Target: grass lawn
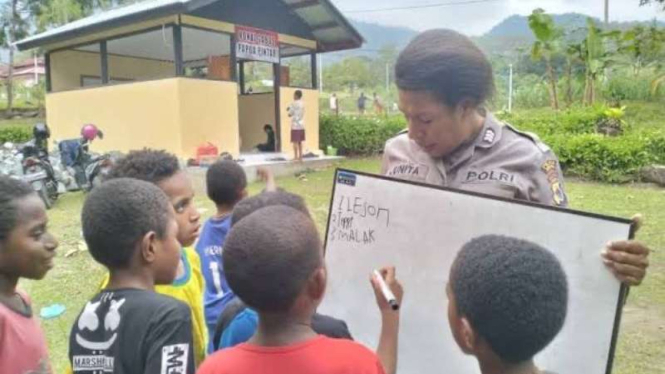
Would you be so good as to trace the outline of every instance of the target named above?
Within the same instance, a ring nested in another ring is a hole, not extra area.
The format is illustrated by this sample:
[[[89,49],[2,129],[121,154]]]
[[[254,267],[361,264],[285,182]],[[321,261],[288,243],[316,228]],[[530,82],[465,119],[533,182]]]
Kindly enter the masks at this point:
[[[646,221],[638,237],[654,249],[651,259],[651,265],[647,279],[643,285],[631,291],[630,299],[625,309],[614,374],[650,374],[665,373],[665,259],[665,253],[656,250],[664,247],[665,237],[662,233],[665,222],[665,190],[643,185],[629,185],[617,186],[580,182],[568,182],[567,187],[572,206],[578,209],[626,217],[638,212],[645,214]],[[83,306],[94,293],[102,275],[102,270],[85,251],[69,257],[64,255],[78,247],[81,240],[80,225],[80,212],[83,200],[83,194],[70,194],[62,197],[50,214],[50,229],[61,241],[55,269],[40,282],[25,281],[20,285],[31,294],[37,312],[41,307],[54,303],[66,304],[67,312],[59,318],[42,322],[47,336],[55,372],[62,373],[67,362],[68,336],[73,321]],[[278,179],[279,186],[305,197],[320,229],[324,231],[331,189],[333,168],[308,174],[305,181],[293,177]],[[340,166],[352,169],[374,172],[379,171],[379,162],[375,158],[343,161]],[[213,205],[203,196],[199,196],[196,202],[206,217],[213,213]],[[263,188],[260,184],[251,185],[251,192],[256,193]]]

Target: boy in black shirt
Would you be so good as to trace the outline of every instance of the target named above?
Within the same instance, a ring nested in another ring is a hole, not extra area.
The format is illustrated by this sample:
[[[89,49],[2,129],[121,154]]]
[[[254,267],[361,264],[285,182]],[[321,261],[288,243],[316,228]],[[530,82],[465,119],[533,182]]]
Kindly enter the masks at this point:
[[[554,255],[538,245],[524,240],[494,235],[487,235],[472,240],[463,246],[452,265],[447,290],[449,300],[448,315],[450,326],[455,340],[464,353],[476,356],[482,374],[546,374],[536,367],[533,357],[551,343],[563,326],[567,312],[568,290],[566,276],[559,262]]]
[[[155,374],[193,374],[195,370],[192,344],[191,315],[187,305],[170,297],[154,293],[155,284],[170,284],[175,277],[180,256],[180,245],[177,239],[178,228],[173,208],[162,191],[150,183],[132,179],[116,179],[105,183],[91,192],[84,205],[82,214],[83,234],[92,256],[98,262],[108,268],[110,275],[108,287],[88,302],[75,322],[70,336],[69,357],[74,373]]]

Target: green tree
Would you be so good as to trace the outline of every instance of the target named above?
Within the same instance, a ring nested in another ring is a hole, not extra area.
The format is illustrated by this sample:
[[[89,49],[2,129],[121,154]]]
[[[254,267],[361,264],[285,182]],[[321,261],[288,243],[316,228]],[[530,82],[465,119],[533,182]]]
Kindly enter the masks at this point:
[[[329,91],[337,91],[347,89],[353,92],[357,88],[367,88],[372,87],[372,77],[370,69],[371,60],[364,57],[349,57],[335,64],[329,66],[324,69],[324,81]]]
[[[29,8],[27,2],[22,0],[7,0],[1,5],[0,23],[2,27],[2,32],[0,32],[0,44],[9,51],[8,73],[5,85],[7,98],[7,116],[11,116],[13,110],[14,88],[13,80],[14,76],[14,68],[15,48],[13,44],[17,41],[27,36],[29,31]]]
[[[36,29],[39,32],[55,27],[60,26],[90,15],[97,11],[103,10],[122,5],[134,3],[141,0],[27,0],[31,9],[31,13],[34,17]]]
[[[583,45],[579,43],[568,44],[565,51],[566,57],[566,66],[565,70],[566,80],[566,92],[565,96],[566,100],[566,105],[568,106],[572,105],[573,101],[573,81],[574,77],[573,72],[575,64],[583,61]]]
[[[664,12],[665,10],[665,0],[640,0],[640,6],[642,6],[653,3],[658,3],[662,5],[663,7]]]
[[[654,25],[647,27],[639,25],[631,29],[625,31],[619,38],[619,52],[628,57],[635,76],[639,75],[641,69],[645,67],[656,65],[662,61],[662,56],[665,45],[665,32],[659,29]]]
[[[557,92],[557,82],[556,73],[552,65],[552,59],[558,53],[559,45],[563,35],[563,31],[555,25],[551,16],[545,13],[543,9],[536,9],[528,18],[528,24],[536,39],[532,47],[531,55],[534,60],[544,60],[546,65],[546,73],[549,84],[550,102],[553,109],[558,110],[559,106]]]
[[[583,102],[588,105],[594,105],[596,98],[596,85],[598,78],[602,76],[607,68],[616,61],[616,53],[609,48],[611,42],[621,36],[620,31],[611,31],[603,33],[601,29],[595,25],[595,21],[591,18],[587,18],[587,36],[583,42],[582,57],[585,64],[586,74],[585,92]]]
[[[46,1],[33,1],[33,11],[36,29],[38,32],[42,32],[48,29],[69,23],[85,16],[84,10],[80,2],[76,0],[50,0]]]

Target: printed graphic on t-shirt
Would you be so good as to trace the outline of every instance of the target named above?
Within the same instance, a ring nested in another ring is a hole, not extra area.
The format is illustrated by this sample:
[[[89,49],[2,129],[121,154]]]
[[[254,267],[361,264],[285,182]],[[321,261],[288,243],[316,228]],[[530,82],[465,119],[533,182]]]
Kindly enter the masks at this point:
[[[97,302],[88,302],[79,318],[77,325],[79,331],[75,333],[75,338],[78,345],[83,348],[91,351],[92,354],[86,355],[77,355],[73,356],[73,368],[75,372],[80,371],[93,371],[114,372],[114,358],[107,355],[107,351],[111,348],[118,338],[117,330],[121,321],[120,309],[125,302],[125,299],[115,300],[111,299],[113,294],[108,294],[103,296],[101,300]],[[103,335],[105,334],[94,334],[100,329],[104,329],[112,334],[109,338],[102,341],[96,340],[92,337]],[[110,305],[104,317],[103,321],[100,321],[98,310],[101,304],[110,302]]]
[[[163,347],[162,350],[162,355],[161,374],[185,374],[187,369],[189,346],[189,344],[176,344]]]
[[[69,357],[74,374],[191,374],[195,373],[194,360],[191,312],[185,304],[172,298],[151,291],[134,289],[104,290],[86,304],[74,325],[70,337]]]

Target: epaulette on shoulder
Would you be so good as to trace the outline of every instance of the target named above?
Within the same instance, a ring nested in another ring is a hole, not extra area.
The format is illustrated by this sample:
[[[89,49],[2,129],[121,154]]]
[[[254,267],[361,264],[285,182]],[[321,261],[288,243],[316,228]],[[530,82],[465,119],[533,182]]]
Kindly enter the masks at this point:
[[[409,128],[405,129],[399,132],[389,139],[394,139],[399,137],[405,134],[408,134],[408,129]]]
[[[542,142],[538,135],[534,133],[519,130],[512,125],[504,122],[505,127],[509,128],[512,131],[519,135],[527,138],[533,142],[538,148],[542,153],[550,152],[551,149],[546,144]]]

